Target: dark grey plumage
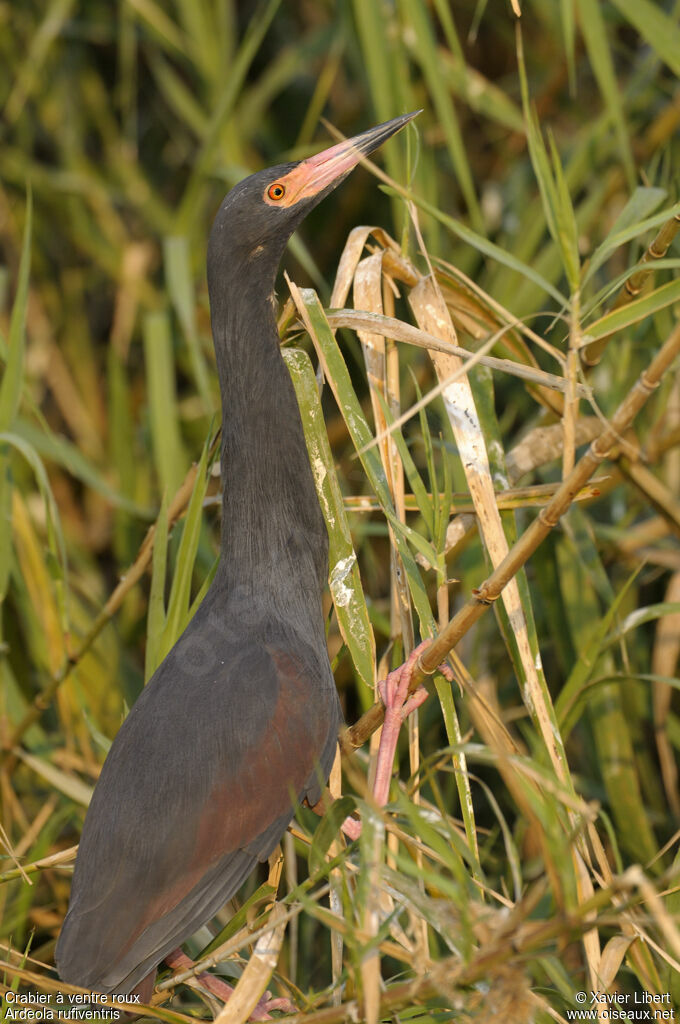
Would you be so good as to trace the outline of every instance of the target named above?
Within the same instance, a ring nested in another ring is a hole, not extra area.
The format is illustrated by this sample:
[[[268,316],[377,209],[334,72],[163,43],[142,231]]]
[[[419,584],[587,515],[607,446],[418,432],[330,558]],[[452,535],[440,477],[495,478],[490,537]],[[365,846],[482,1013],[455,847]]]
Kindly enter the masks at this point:
[[[56,962],[62,979],[100,991],[128,994],[154,972],[159,962],[219,909],[236,891],[258,860],[266,860],[292,818],[295,800],[315,803],[333,762],[341,713],[327,654],[321,600],[327,576],[328,539],[317,499],[293,387],[280,353],[272,300],[275,277],[287,240],[309,210],[346,176],[364,151],[368,153],[414,116],[407,114],[306,162],[270,168],[239,183],[223,201],[212,228],[208,253],[208,278],[213,332],[222,399],[222,452],[223,512],[220,567],[204,601],[131,710],[108,755],[87,814],[74,874],[70,907],[57,945]],[[280,180],[295,182],[312,183],[281,208],[267,201],[267,187]]]

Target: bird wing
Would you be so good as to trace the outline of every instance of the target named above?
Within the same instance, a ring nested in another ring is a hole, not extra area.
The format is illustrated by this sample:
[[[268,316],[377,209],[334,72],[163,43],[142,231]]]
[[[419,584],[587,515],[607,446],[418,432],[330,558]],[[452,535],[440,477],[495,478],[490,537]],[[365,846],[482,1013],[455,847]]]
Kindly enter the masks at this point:
[[[70,908],[57,946],[57,962],[61,977],[100,991],[128,992],[173,949],[210,918],[239,887],[257,862],[269,856],[292,817],[295,802],[309,795],[313,802],[332,765],[339,722],[339,706],[327,663],[316,668],[313,653],[304,658],[291,654],[288,645],[218,641],[202,663],[191,640],[203,634],[192,624],[203,617],[198,613],[131,710],[108,755],[87,815],[74,876]]]

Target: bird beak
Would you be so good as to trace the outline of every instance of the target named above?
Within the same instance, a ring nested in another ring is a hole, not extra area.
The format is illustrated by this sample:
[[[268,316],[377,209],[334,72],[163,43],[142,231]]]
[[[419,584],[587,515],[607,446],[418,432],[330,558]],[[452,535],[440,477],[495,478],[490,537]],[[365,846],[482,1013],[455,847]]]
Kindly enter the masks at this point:
[[[323,151],[301,162],[285,176],[278,180],[286,189],[284,201],[271,202],[271,205],[290,207],[305,199],[313,198],[329,188],[336,185],[365,157],[374,151],[422,111],[418,110],[383,123]]]

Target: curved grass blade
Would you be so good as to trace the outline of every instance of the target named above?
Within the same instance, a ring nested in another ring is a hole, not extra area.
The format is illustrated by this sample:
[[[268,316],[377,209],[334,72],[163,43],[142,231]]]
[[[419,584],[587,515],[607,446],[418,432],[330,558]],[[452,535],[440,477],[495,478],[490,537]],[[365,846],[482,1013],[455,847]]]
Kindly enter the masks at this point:
[[[25,224],[15,299],[12,309],[9,332],[7,362],[0,387],[0,431],[9,430],[14,420],[20,403],[23,380],[23,370],[25,343],[25,329],[31,254],[32,216],[32,194],[29,189],[27,196]]]
[[[211,436],[205,443],[197,469],[195,482],[184,523],[168,605],[166,621],[158,643],[158,655],[161,660],[166,655],[188,623],[192,580],[202,524],[203,504],[208,482],[208,455]]]
[[[357,674],[367,686],[373,687],[375,676],[375,639],[365,599],[350,530],[325,428],[316,379],[310,359],[301,349],[285,349],[283,355],[292,379],[301,413],[307,446],[319,500],[326,523],[329,539],[329,583],[341,633],[350,652]]]

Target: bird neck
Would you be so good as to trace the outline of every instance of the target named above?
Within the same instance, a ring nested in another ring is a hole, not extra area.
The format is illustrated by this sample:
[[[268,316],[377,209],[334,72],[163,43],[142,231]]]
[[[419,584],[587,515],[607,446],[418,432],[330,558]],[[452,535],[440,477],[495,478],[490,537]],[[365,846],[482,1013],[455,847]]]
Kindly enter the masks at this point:
[[[221,569],[230,589],[238,588],[238,593],[276,590],[283,602],[290,599],[289,589],[299,590],[304,579],[316,604],[327,577],[327,535],[315,488],[293,385],[280,351],[271,292],[234,283],[231,288],[223,283],[218,297],[211,292],[213,331],[223,406],[221,465],[223,490],[221,556]]]

